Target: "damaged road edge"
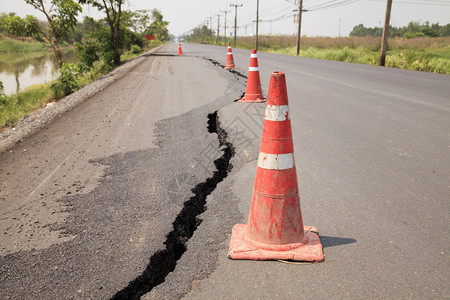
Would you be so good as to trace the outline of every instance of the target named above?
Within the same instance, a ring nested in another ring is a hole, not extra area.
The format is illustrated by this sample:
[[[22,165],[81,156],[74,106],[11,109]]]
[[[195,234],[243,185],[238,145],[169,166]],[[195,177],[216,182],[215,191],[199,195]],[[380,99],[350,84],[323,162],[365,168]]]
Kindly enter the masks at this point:
[[[217,170],[204,182],[198,184],[191,191],[195,194],[189,200],[185,202],[182,209],[173,223],[173,230],[166,236],[165,249],[156,253],[150,258],[149,263],[141,275],[133,280],[123,289],[115,294],[111,299],[140,299],[140,297],[149,292],[155,287],[165,281],[166,276],[171,272],[174,271],[178,261],[187,249],[186,244],[202,221],[198,216],[206,211],[206,198],[214,191],[218,184],[224,180],[228,175],[232,168],[230,161],[235,153],[234,145],[227,141],[227,134],[225,130],[220,127],[220,123],[218,119],[217,110],[213,113],[208,114],[208,132],[218,134],[219,144],[223,155],[213,162]]]

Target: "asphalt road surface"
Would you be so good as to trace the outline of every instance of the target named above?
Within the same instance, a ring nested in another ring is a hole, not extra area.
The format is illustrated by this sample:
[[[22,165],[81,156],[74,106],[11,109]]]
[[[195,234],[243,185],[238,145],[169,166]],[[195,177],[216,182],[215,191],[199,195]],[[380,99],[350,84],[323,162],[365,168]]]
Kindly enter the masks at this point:
[[[277,262],[234,261],[226,258],[231,228],[235,223],[246,223],[251,199],[265,105],[234,103],[244,92],[250,51],[233,49],[237,71],[224,71],[227,48],[183,43],[184,56],[175,56],[177,44],[169,44],[118,81],[0,156],[0,298],[5,299],[106,299],[111,298],[186,299],[413,298],[449,298],[450,264],[449,224],[450,218],[450,76],[443,75],[259,53],[261,82],[266,95],[271,71],[286,72],[296,162],[304,224],[317,226],[327,259],[323,263],[302,265]]]

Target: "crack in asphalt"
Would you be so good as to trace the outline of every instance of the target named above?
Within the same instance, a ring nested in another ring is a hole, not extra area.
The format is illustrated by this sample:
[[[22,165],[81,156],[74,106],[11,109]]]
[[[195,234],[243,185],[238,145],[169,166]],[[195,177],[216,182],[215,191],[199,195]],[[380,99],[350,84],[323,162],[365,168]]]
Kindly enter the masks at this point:
[[[206,202],[207,196],[213,192],[219,183],[223,181],[228,175],[232,168],[230,161],[236,152],[232,143],[227,141],[227,132],[220,127],[219,119],[216,111],[208,115],[208,132],[218,134],[219,144],[223,155],[213,162],[217,170],[205,181],[196,185],[192,190],[194,196],[184,203],[183,208],[177,216],[173,224],[173,230],[166,237],[165,245],[166,249],[157,252],[151,257],[149,263],[143,273],[132,281],[123,289],[115,294],[111,299],[140,299],[140,297],[149,292],[158,285],[165,281],[166,276],[170,273],[174,271],[178,261],[187,249],[186,243],[193,235],[195,231],[202,221],[198,216],[206,211]]]
[[[230,69],[226,70],[236,75],[245,79],[247,79],[247,76],[241,73],[235,69]],[[208,58],[207,60],[211,62],[214,66],[218,66],[224,68],[226,67],[214,59]]]

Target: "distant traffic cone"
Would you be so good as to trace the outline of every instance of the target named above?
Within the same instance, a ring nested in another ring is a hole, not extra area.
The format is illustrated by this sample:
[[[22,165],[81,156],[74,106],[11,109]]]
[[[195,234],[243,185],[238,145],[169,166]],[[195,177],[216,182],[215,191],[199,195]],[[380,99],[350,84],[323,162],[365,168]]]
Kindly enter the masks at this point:
[[[303,226],[298,188],[296,169],[294,160],[292,135],[285,76],[284,72],[273,72],[271,76],[262,137],[251,206],[248,220],[248,224],[238,224],[233,227],[229,248],[228,257],[232,259],[312,261],[320,262],[324,260],[324,256],[317,229],[310,226]]]
[[[227,69],[236,68],[236,66],[235,66],[233,57],[232,50],[230,45],[228,45],[227,58],[227,64],[225,68],[223,69]]]
[[[252,49],[249,69],[247,81],[246,91],[244,97],[237,102],[255,102],[257,103],[266,101],[262,93],[261,85],[260,80],[258,62],[257,57],[257,53],[256,49]]]
[[[181,42],[179,42],[178,46],[178,50],[177,55],[183,55],[181,47]]]

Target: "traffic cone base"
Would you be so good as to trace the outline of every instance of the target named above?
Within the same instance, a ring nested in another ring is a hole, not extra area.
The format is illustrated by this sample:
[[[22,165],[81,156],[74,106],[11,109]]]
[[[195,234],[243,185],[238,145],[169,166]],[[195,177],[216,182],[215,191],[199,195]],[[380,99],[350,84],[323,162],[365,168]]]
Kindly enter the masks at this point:
[[[233,228],[229,247],[228,258],[239,260],[285,260],[311,262],[320,262],[324,261],[323,251],[317,228],[310,226],[304,226],[305,237],[301,243],[278,245],[260,243],[246,237],[247,228],[248,224],[236,224]]]
[[[266,102],[266,100],[263,96],[262,94],[257,94],[251,95],[253,94],[248,94],[246,93],[242,99],[237,101],[237,102],[246,103],[259,103]]]
[[[238,68],[234,65],[232,65],[224,67],[224,69],[231,69]]]

